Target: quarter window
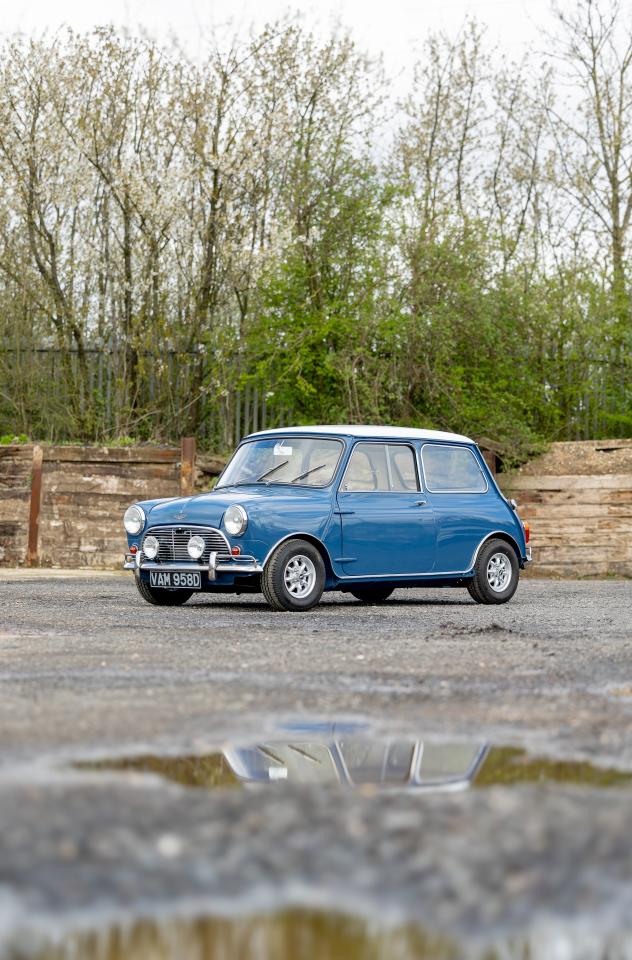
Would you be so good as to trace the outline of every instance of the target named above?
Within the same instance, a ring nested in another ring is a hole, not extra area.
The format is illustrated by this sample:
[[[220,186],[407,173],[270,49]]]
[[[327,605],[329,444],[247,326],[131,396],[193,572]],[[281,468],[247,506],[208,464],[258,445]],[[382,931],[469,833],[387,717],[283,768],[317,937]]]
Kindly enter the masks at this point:
[[[487,489],[487,482],[478,463],[471,450],[463,446],[428,444],[422,447],[422,459],[425,479],[428,490],[432,492],[469,492],[484,493]]]
[[[342,491],[356,491],[413,492],[419,490],[413,450],[410,446],[400,444],[359,443],[353,449],[342,485]]]

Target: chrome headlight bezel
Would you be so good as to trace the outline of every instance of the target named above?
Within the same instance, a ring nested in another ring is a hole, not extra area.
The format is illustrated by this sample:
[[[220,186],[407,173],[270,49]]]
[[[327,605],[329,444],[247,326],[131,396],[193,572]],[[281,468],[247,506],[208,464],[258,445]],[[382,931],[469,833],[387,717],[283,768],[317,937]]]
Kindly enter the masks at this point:
[[[146,517],[142,508],[137,505],[131,505],[125,512],[123,520],[124,527],[127,533],[131,536],[135,536],[141,533],[144,528],[146,521]]]
[[[243,535],[248,525],[248,516],[245,509],[239,504],[234,504],[228,507],[224,515],[224,527],[229,535],[235,537]]]

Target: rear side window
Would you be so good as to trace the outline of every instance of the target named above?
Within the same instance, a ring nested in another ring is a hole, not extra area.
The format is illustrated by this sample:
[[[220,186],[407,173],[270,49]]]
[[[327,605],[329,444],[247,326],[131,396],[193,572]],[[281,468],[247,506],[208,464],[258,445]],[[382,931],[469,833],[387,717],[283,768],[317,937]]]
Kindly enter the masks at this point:
[[[414,453],[411,447],[404,444],[358,443],[353,449],[341,488],[345,491],[354,491],[411,492],[419,489],[415,464]]]
[[[448,493],[453,492],[467,492],[484,493],[487,489],[487,482],[478,463],[471,450],[463,446],[432,444],[425,444],[422,449],[422,462],[427,489],[432,492]]]

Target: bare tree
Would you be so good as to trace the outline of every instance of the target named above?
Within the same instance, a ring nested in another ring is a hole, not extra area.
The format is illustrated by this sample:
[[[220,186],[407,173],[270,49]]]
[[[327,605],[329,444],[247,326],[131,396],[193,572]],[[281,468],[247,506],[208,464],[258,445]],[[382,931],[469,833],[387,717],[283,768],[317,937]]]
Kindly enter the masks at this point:
[[[627,261],[632,213],[632,22],[627,22],[618,0],[580,0],[570,13],[558,7],[557,16],[560,29],[553,46],[552,55],[562,67],[564,82],[572,84],[570,94],[562,103],[548,105],[551,134],[556,145],[557,185],[573,204],[585,212],[597,245],[603,237],[607,238],[610,254],[610,278],[616,316],[625,327],[630,324],[630,304],[627,276]]]

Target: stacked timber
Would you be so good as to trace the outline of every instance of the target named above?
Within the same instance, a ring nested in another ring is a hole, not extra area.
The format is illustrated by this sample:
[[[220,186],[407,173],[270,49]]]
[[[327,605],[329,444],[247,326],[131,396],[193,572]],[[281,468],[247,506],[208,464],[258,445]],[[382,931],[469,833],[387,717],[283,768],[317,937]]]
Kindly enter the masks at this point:
[[[26,534],[28,522],[31,487],[31,476],[33,449],[31,445],[9,445],[0,447],[0,564],[11,566],[22,564],[26,559],[27,539]]]
[[[147,446],[123,448],[87,446],[45,446],[44,453],[39,549],[39,563],[45,566],[78,567],[120,567],[127,544],[121,520],[125,509],[134,501],[153,498],[177,496],[180,488],[180,453],[179,449]]]
[[[505,494],[516,499],[521,517],[529,521],[534,561],[532,571],[533,575],[574,576],[617,575],[632,576],[632,440],[580,441],[552,444],[546,454],[534,460],[517,472],[499,475],[498,480]]]

